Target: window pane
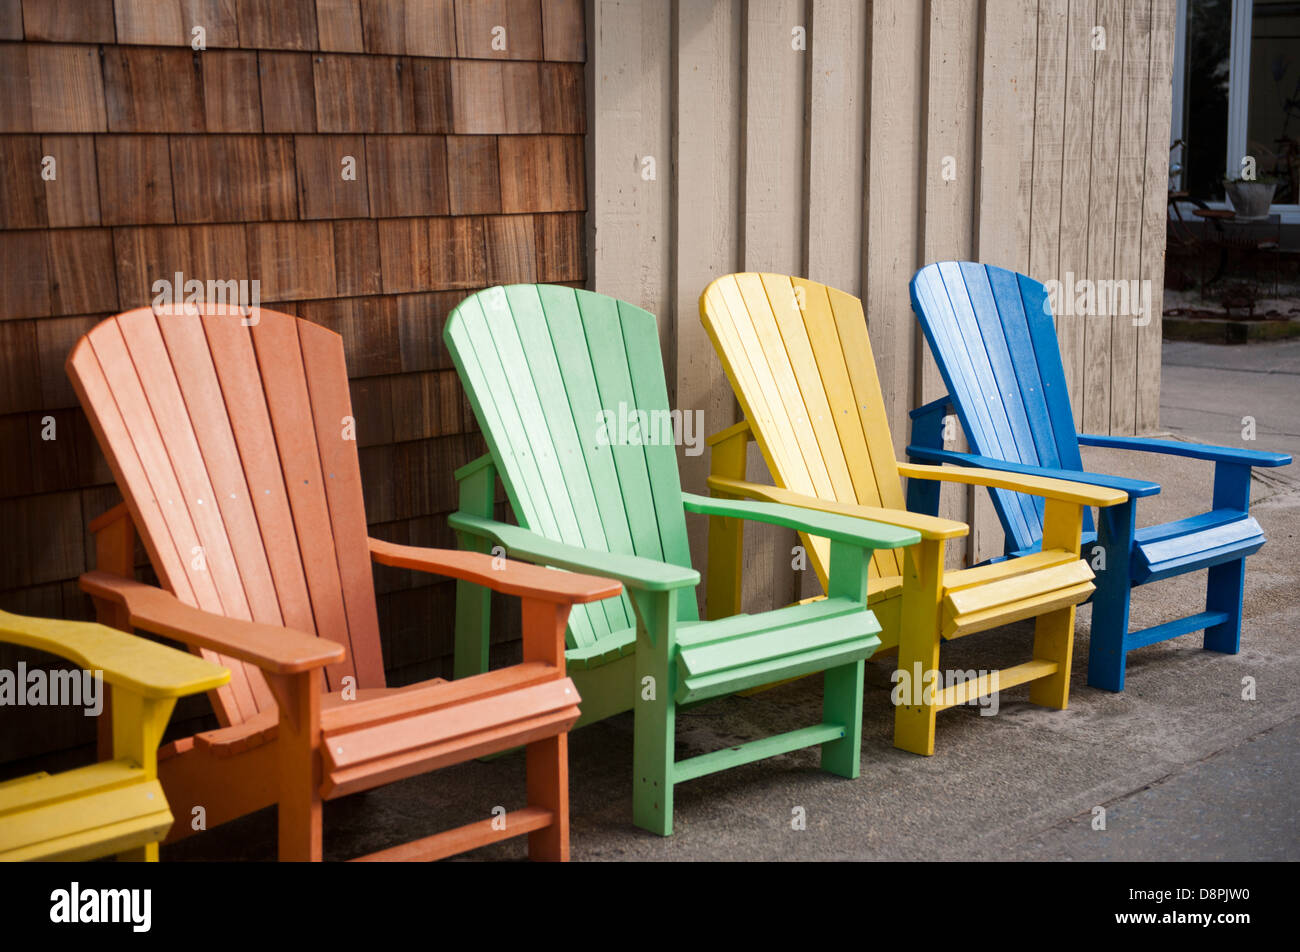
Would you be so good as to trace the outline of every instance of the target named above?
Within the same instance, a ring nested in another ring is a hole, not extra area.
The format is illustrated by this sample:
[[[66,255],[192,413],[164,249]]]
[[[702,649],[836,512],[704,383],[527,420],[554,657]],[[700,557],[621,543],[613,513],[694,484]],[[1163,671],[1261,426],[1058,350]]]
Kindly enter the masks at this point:
[[[1253,10],[1247,138],[1249,153],[1257,158],[1259,176],[1274,175],[1279,179],[1274,200],[1275,204],[1294,204],[1300,201],[1297,197],[1297,178],[1300,174],[1297,152],[1300,147],[1300,3],[1295,0],[1255,0]]]
[[[1222,199],[1227,141],[1228,98],[1232,0],[1189,0],[1188,11],[1186,58],[1187,69],[1184,125],[1186,145],[1184,187],[1192,196],[1204,199]]]

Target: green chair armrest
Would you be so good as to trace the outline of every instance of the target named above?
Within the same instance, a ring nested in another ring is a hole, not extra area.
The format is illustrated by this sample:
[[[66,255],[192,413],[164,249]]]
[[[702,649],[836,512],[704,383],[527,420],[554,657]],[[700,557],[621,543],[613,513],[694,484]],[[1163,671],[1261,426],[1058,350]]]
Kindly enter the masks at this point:
[[[697,571],[657,560],[633,555],[617,554],[560,543],[524,528],[461,512],[454,512],[447,519],[453,529],[490,540],[503,546],[511,557],[581,573],[616,579],[628,588],[651,592],[663,591],[696,586],[701,579]]]

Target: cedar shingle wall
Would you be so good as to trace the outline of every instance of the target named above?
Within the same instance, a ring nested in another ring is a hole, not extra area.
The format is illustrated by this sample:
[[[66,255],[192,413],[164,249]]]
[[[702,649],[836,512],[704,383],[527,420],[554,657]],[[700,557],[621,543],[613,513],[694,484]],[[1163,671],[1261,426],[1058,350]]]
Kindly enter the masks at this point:
[[[259,280],[261,302],[332,328],[344,336],[369,517],[374,535],[422,544],[453,545],[444,515],[455,507],[452,471],[484,450],[440,336],[446,313],[471,290],[506,282],[582,283],[585,192],[582,0],[0,0],[0,609],[82,619],[92,612],[74,582],[94,557],[86,525],[120,498],[62,368],[75,339],[108,314],[149,303],[158,279]],[[395,683],[450,671],[452,585],[384,569],[377,575],[387,666]],[[91,719],[47,709],[34,715],[1,711],[0,762],[89,740]],[[0,668],[35,658],[0,646]],[[206,51],[190,48],[195,25],[205,28]],[[55,158],[55,180],[41,178],[43,157]],[[46,417],[53,417],[57,439],[41,439]],[[355,180],[341,176],[344,156],[355,162]],[[504,27],[505,51],[492,48],[497,27]]]

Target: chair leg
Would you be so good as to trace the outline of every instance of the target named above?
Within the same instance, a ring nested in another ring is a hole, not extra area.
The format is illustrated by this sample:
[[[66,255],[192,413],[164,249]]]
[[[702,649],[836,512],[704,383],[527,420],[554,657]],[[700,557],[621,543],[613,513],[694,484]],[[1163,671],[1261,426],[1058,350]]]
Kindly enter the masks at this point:
[[[858,778],[860,771],[864,681],[864,661],[828,669],[824,673],[823,722],[832,724],[837,723],[845,725],[845,734],[841,739],[824,743],[821,747],[821,768],[829,772],[850,779]]]
[[[898,669],[906,674],[907,678],[903,683],[908,689],[901,704],[896,706],[894,744],[898,748],[926,756],[934,754],[937,709],[935,705],[937,684],[926,679],[937,677],[939,671],[940,641],[939,632],[932,626],[927,630],[910,627],[905,624],[899,636]]]
[[[159,862],[159,847],[157,841],[115,854],[115,860],[123,862]]]
[[[663,836],[671,836],[673,825],[673,771],[675,727],[675,705],[671,698],[662,697],[664,681],[660,681],[655,700],[644,700],[641,695],[643,680],[638,677],[638,697],[634,709],[634,767],[633,820],[638,827]]]
[[[1206,650],[1232,654],[1239,653],[1240,645],[1245,569],[1245,558],[1211,567],[1208,571],[1206,607],[1208,611],[1223,611],[1229,616],[1224,622],[1205,630],[1203,645]]]
[[[1069,686],[1072,660],[1075,614],[1075,606],[1071,606],[1046,613],[1036,618],[1033,657],[1037,660],[1055,661],[1059,667],[1054,674],[1034,681],[1030,684],[1029,699],[1034,704],[1063,710],[1068,706]]]
[[[1115,692],[1123,691],[1126,666],[1125,640],[1129,625],[1131,590],[1129,570],[1134,527],[1134,501],[1100,510],[1099,541],[1105,551],[1106,565],[1097,572],[1095,592],[1093,596],[1087,682],[1089,686]]]
[[[567,732],[528,744],[526,748],[526,769],[527,799],[530,806],[539,806],[550,810],[554,818],[551,825],[528,834],[529,859],[536,861],[567,862],[569,858],[568,759]]]
[[[276,697],[280,712],[276,742],[279,752],[278,852],[281,862],[319,862],[322,858],[322,818],[320,736],[320,704],[323,675],[320,668],[296,675],[271,675],[267,681]]]

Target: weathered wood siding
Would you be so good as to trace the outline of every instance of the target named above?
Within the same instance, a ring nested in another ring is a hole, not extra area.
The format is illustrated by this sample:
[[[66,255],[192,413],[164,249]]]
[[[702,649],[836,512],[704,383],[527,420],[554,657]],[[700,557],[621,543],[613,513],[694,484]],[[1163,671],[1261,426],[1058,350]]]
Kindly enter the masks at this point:
[[[0,490],[0,608],[23,613],[84,619],[91,612],[74,581],[94,558],[85,525],[120,499],[62,367],[75,338],[112,312],[148,304],[157,279],[259,280],[261,302],[329,326],[345,336],[369,520],[375,536],[421,544],[454,545],[444,515],[455,507],[453,470],[484,450],[440,336],[446,313],[470,291],[501,282],[585,282],[585,29],[579,0],[0,0]],[[427,576],[384,569],[378,575],[386,660],[395,683],[450,671],[452,585]],[[38,711],[23,722],[34,730],[0,730],[0,759],[86,740],[93,724],[77,712]],[[204,27],[206,50],[191,49],[194,27]],[[12,667],[19,655],[0,646],[0,666]],[[54,180],[41,178],[45,155],[56,161]],[[341,175],[345,156],[355,160],[355,180]],[[58,438],[41,439],[50,418]]]
[[[944,258],[973,258],[1025,271],[1039,279],[1148,280],[1153,285],[1152,320],[1139,328],[1127,317],[1057,317],[1076,416],[1086,430],[1118,433],[1150,432],[1158,425],[1160,311],[1175,0],[593,0],[588,0],[591,106],[589,133],[591,285],[657,312],[677,407],[702,410],[710,433],[734,422],[736,406],[698,318],[697,298],[709,279],[732,270],[793,271],[862,296],[897,449],[901,456],[909,433],[908,410],[942,392],[942,383],[909,306],[907,282],[919,265]],[[759,531],[749,549],[754,607],[781,602],[807,588],[807,579],[789,569],[791,536]],[[1000,538],[986,496],[948,488],[943,511],[976,524],[964,558],[989,555]],[[684,483],[699,492],[707,474],[707,456],[683,456]],[[692,537],[701,557],[702,525]]]

